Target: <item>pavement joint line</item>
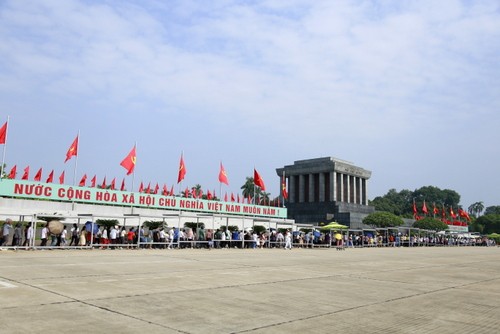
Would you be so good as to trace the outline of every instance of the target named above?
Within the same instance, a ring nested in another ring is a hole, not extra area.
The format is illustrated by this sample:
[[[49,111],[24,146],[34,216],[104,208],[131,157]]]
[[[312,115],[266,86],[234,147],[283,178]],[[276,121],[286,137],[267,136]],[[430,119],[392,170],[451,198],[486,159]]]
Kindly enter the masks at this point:
[[[168,326],[150,321],[128,314],[114,310],[109,308],[96,305],[89,302],[61,294],[61,293],[46,289],[36,286],[25,283],[14,281],[16,280],[11,280],[11,281],[42,291],[64,298],[69,299],[69,301],[62,302],[46,303],[34,305],[32,306],[38,306],[53,305],[69,303],[79,303],[85,305],[103,310],[114,314],[119,315],[136,320],[149,324],[159,326],[159,327],[179,332],[180,333],[189,334],[191,333]],[[6,278],[0,277],[1,280]]]
[[[279,322],[267,325],[244,330],[240,331],[232,332],[230,334],[246,333],[258,330],[275,327],[286,324],[291,324],[297,322],[338,314],[349,311],[356,310],[368,307],[390,303],[396,301],[404,300],[445,291],[459,288],[477,284],[491,281],[500,280],[500,277],[495,277],[495,278],[473,282],[455,286],[432,290],[411,295],[394,298],[389,299],[381,301],[347,308],[315,315],[286,321]],[[460,323],[469,324],[464,322],[458,322]]]

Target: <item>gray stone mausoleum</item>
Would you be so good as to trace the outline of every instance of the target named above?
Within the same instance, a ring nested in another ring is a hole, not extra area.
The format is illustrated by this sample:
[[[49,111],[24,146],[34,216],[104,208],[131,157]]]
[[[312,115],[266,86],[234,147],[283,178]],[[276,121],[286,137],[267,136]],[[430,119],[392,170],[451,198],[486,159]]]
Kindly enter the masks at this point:
[[[374,212],[374,208],[368,205],[368,180],[371,176],[371,172],[355,165],[350,162],[332,157],[311,159],[295,161],[293,165],[289,165],[276,169],[280,181],[284,174],[288,184],[288,200],[284,203],[288,210],[288,218],[293,219],[300,224],[316,224],[333,220],[353,228],[363,228],[362,219],[367,215]]]

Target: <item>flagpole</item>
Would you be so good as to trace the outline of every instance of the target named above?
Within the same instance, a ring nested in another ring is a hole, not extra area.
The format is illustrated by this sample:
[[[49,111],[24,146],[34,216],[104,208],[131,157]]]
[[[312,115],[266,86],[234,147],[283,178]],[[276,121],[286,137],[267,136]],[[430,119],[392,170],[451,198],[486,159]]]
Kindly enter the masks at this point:
[[[74,187],[76,184],[76,178],[77,170],[78,156],[79,156],[78,152],[80,144],[80,130],[78,130],[78,134],[77,136],[78,140],[78,144],[76,149],[77,151],[75,162],[74,172],[73,185]]]
[[[253,203],[255,206],[256,202],[255,200],[256,196],[256,191],[255,176],[255,165],[254,167],[253,177],[254,179],[254,190]]]
[[[283,207],[285,207],[285,199],[284,192],[286,189],[286,175],[284,170],[283,173],[283,177],[281,187],[282,188],[281,191],[283,198]]]
[[[0,175],[0,180],[2,180],[4,175],[5,175],[4,167],[6,154],[7,140],[9,128],[9,122],[10,116],[7,116],[7,124],[5,136],[5,141],[3,149],[3,155],[1,169],[2,167],[2,173],[3,175]]]
[[[136,161],[134,164],[134,169],[132,175],[132,184],[131,191],[132,193],[134,189],[135,173],[135,167]],[[136,153],[137,151],[137,140],[134,145],[135,151]],[[136,160],[137,162],[137,159]]]

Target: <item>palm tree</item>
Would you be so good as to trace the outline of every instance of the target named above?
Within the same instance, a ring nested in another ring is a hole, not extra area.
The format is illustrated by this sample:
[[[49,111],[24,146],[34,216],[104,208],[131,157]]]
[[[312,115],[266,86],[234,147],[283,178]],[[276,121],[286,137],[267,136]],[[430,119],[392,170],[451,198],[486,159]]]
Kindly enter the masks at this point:
[[[246,181],[244,185],[241,187],[242,191],[242,195],[247,198],[250,196],[251,197],[255,196],[254,195],[255,184],[254,183],[254,178],[252,177],[246,177]]]
[[[475,218],[479,217],[479,216],[484,209],[484,205],[482,201],[481,201],[471,204],[468,208],[468,212],[471,214],[473,214],[477,217]]]
[[[202,189],[202,186],[199,184],[197,184],[191,188],[191,194],[193,194],[193,193],[197,195],[197,197],[200,193]]]
[[[246,181],[244,185],[241,187],[242,191],[242,195],[247,198],[256,196],[254,197],[260,198],[264,195],[267,200],[271,194],[262,192],[262,191],[260,187],[255,187],[254,178],[252,177],[246,177]]]

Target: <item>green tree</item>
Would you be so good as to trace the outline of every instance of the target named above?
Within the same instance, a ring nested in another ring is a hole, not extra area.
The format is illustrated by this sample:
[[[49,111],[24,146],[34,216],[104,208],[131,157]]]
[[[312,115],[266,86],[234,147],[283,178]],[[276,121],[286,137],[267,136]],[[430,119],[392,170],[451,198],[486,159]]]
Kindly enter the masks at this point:
[[[204,230],[205,226],[204,223],[189,222],[185,222],[187,223],[184,223],[184,227],[189,228],[190,228],[194,231],[196,231],[198,227],[199,228],[203,228]]]
[[[253,226],[253,230],[256,234],[260,234],[266,231],[266,228],[264,226],[260,225],[255,225]]]
[[[479,216],[484,209],[484,205],[482,201],[481,201],[471,204],[468,208],[468,210],[470,214],[473,214],[477,217],[475,218],[479,217]]]
[[[164,221],[160,220],[148,220],[143,223],[143,226],[147,227],[150,231],[151,230],[161,227],[166,227],[167,225]]]
[[[390,212],[382,212],[378,211],[380,212],[375,212],[370,214],[363,219],[363,223],[368,225],[381,228],[390,227],[395,227],[403,225],[404,222],[403,219]]]
[[[484,215],[493,214],[500,214],[500,206],[490,206],[486,208],[484,212]]]
[[[116,219],[97,219],[95,222],[96,224],[100,226],[104,226],[106,228],[110,228],[108,227],[119,225],[119,221]]]
[[[404,217],[411,218],[413,215],[413,202],[415,202],[420,211],[424,201],[425,200],[429,208],[432,204],[431,203],[435,204],[438,206],[450,206],[457,207],[460,200],[460,196],[457,192],[448,189],[442,190],[433,186],[426,186],[415,190],[416,191],[402,190],[399,192],[394,189],[390,189],[387,194],[375,198],[375,199],[369,203],[374,206],[377,211],[386,211]]]
[[[259,198],[261,203],[269,203],[269,199],[271,194],[266,192],[258,192],[260,193],[260,197]]]
[[[477,218],[476,223],[481,225],[484,226],[483,233],[487,234],[494,233],[500,233],[500,215],[496,214],[490,214],[488,215],[484,215]]]
[[[191,195],[189,196],[192,196],[192,194],[196,194],[197,198],[198,197],[202,190],[202,186],[199,184],[197,184],[191,188]]]
[[[241,187],[242,191],[242,195],[245,197],[251,196],[252,197],[254,196],[254,192],[255,186],[253,177],[246,177],[246,181],[244,185],[242,186]]]
[[[420,220],[414,222],[413,227],[428,230],[436,231],[436,232],[440,231],[444,231],[448,229],[448,225],[437,219],[431,217],[427,217]]]
[[[477,232],[481,234],[485,233],[484,232],[484,225],[481,224],[477,222],[477,219],[473,216],[472,215],[471,220],[468,224],[469,228],[469,232]]]
[[[242,192],[243,197],[248,198],[248,196],[252,197],[257,196],[257,197],[262,199],[263,195],[268,196],[264,198],[268,200],[270,195],[269,193],[264,193],[262,192],[260,187],[255,187],[254,178],[252,177],[246,177],[246,183],[241,186]]]

